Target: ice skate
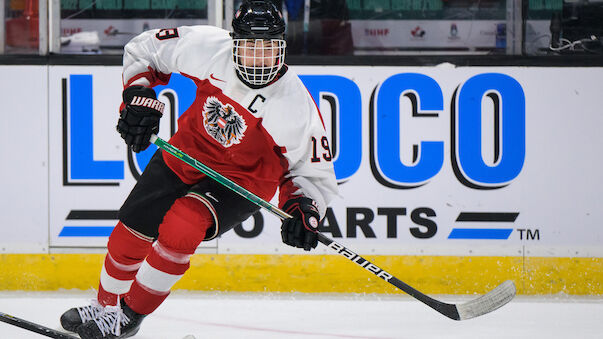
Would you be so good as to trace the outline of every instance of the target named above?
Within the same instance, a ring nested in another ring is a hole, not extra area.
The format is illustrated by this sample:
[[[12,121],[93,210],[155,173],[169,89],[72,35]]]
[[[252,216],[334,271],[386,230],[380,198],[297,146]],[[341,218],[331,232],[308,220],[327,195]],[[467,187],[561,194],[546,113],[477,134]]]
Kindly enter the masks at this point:
[[[127,338],[135,335],[138,331],[141,325],[142,321],[146,315],[139,314],[128,307],[122,299],[121,305],[105,307],[101,315],[95,319],[89,321],[78,327],[77,332],[82,339],[106,339]]]
[[[92,299],[90,305],[83,306],[75,308],[72,308],[63,313],[60,318],[60,322],[63,328],[68,331],[75,332],[77,331],[77,328],[87,321],[95,319],[103,312],[103,308],[96,299]]]

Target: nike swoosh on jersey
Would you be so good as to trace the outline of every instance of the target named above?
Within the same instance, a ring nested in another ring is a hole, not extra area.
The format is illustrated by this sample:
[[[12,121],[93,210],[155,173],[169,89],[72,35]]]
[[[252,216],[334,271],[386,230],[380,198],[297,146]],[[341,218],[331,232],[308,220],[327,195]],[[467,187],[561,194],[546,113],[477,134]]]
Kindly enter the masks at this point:
[[[211,72],[210,77],[211,79],[223,82],[226,82],[223,80],[219,79],[213,76],[215,75],[212,73]]]

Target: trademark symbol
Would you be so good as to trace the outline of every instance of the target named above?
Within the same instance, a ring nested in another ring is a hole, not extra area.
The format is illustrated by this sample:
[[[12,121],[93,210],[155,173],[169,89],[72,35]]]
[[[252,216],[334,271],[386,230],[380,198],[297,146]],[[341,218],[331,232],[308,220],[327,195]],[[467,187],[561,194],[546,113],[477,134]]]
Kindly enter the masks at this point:
[[[519,232],[520,240],[540,240],[540,238],[539,229],[515,229]]]

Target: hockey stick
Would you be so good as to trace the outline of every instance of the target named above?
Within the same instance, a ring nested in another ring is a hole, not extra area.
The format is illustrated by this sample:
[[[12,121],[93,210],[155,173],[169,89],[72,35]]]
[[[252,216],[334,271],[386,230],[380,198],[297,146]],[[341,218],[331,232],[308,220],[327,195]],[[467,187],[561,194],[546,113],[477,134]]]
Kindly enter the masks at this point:
[[[468,302],[461,304],[453,304],[441,302],[426,295],[400,280],[371,262],[324,235],[318,232],[318,239],[321,243],[370,272],[451,319],[458,320],[464,320],[476,317],[494,311],[512,300],[516,292],[515,284],[510,280],[504,282],[488,293]],[[177,148],[153,134],[149,140],[163,150],[179,159],[252,202],[265,209],[282,219],[292,217],[277,207],[255,195]]]
[[[52,329],[20,318],[4,313],[0,312],[0,321],[43,335],[51,338],[60,339],[78,339],[79,337],[74,336]]]

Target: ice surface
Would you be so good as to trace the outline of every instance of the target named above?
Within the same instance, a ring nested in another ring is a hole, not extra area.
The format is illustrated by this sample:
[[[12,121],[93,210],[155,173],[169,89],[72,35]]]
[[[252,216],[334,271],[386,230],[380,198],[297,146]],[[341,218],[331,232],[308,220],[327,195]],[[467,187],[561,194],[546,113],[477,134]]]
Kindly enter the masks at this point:
[[[196,339],[249,338],[253,339],[298,338],[474,338],[603,338],[603,299],[593,297],[575,298],[562,296],[553,298],[525,297],[519,296],[501,309],[477,318],[459,322],[447,318],[408,296],[357,295],[261,294],[181,292],[176,290],[157,311],[145,319],[141,331],[133,338],[148,339],[181,339],[187,335],[194,335]],[[93,291],[78,292],[0,292],[0,311],[56,329],[60,328],[58,319],[61,313],[68,308],[84,304],[95,295]],[[37,334],[0,322],[0,338],[44,338]],[[435,296],[445,302],[464,302],[474,297]]]

